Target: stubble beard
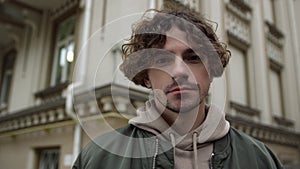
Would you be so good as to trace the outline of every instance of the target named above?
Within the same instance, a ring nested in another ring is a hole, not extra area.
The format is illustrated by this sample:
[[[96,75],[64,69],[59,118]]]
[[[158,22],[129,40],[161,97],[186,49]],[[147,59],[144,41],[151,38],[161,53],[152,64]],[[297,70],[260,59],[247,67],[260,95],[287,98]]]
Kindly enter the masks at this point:
[[[184,113],[189,112],[196,108],[201,104],[202,104],[204,100],[206,95],[205,94],[201,95],[201,91],[200,84],[199,86],[198,84],[194,86],[195,91],[191,94],[192,93],[182,93],[171,96],[168,97],[166,92],[158,92],[161,94],[156,93],[156,98],[161,105],[166,109],[176,113]]]
[[[204,100],[200,98],[202,97],[198,94],[195,96],[192,96],[192,97],[188,94],[179,94],[172,97],[174,98],[171,99],[167,99],[166,108],[167,109],[173,112],[178,113],[184,113],[192,111],[194,109],[200,105],[203,101]],[[198,98],[197,96],[198,95]]]

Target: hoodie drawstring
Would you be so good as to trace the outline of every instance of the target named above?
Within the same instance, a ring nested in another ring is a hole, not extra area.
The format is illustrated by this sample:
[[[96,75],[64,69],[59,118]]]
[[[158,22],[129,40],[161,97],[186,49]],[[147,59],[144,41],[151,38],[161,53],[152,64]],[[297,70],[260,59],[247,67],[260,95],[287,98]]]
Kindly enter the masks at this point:
[[[194,160],[194,169],[198,169],[198,160],[197,147],[197,143],[198,133],[194,132],[193,135],[193,144]],[[175,148],[176,144],[174,134],[170,133],[170,137],[171,141],[174,151],[174,157],[175,155]]]
[[[195,131],[193,134],[193,144],[194,158],[194,169],[198,169],[198,162],[197,147],[197,141],[198,135]]]
[[[156,158],[158,154],[158,139],[156,139],[155,142],[155,151],[153,159],[152,169],[155,169],[156,159]]]
[[[174,158],[176,156],[175,151],[176,153],[175,148],[176,144],[175,139],[175,137],[173,133],[170,133],[170,137],[173,148]]]

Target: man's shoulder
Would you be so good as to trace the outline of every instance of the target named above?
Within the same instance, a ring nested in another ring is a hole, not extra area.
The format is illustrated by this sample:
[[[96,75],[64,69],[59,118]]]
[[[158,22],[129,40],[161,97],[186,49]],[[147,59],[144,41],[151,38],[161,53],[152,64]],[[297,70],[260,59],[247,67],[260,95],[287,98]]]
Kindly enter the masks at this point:
[[[252,137],[245,133],[239,130],[232,127],[231,126],[229,134],[236,139],[241,141],[245,141],[251,143],[255,142],[256,143],[258,142],[260,145],[262,142],[258,140],[253,137]]]
[[[114,130],[106,133],[99,136],[94,139],[84,147],[77,159],[73,167],[74,169],[85,168],[91,169],[98,168],[129,168],[125,166],[122,167],[120,162],[125,160],[127,164],[131,159],[127,157],[138,157],[141,149],[141,152],[145,152],[144,147],[146,147],[144,141],[143,143],[145,137],[149,137],[152,135],[147,132],[132,125],[127,125],[127,126],[120,128]],[[136,146],[141,148],[135,149]],[[141,139],[134,139],[136,138],[143,138]],[[105,163],[102,162],[105,161]]]
[[[119,140],[117,139],[123,136],[128,136],[133,135],[134,130],[136,130],[134,126],[128,125],[125,126],[120,128],[119,128],[108,131],[100,135],[99,135],[92,139],[91,140],[85,147],[92,147],[96,145],[94,144],[98,144],[102,142],[110,142],[111,144],[112,140],[114,142]]]
[[[260,146],[264,146],[264,143],[260,141],[255,138],[252,137],[241,131],[234,128],[231,128],[229,133],[232,140],[236,140],[236,141],[245,143],[246,144]]]
[[[232,148],[232,153],[236,153],[236,155],[238,155],[240,159],[240,161],[242,157],[245,164],[247,160],[248,162],[250,158],[251,159],[255,161],[260,166],[265,166],[269,168],[281,168],[281,165],[277,158],[271,150],[262,142],[234,128],[231,128],[229,134],[230,140],[230,144]]]
[[[132,125],[126,125],[126,126],[116,129],[113,130],[100,135],[90,141],[84,148],[82,152],[89,153],[100,153],[104,151],[102,150],[106,150],[111,148],[120,147],[117,145],[123,145],[127,143],[125,142],[131,142],[135,138],[139,138],[152,137],[151,133],[148,132],[144,130],[138,128]]]
[[[153,135],[147,131],[146,131],[135,126],[130,124],[127,125],[123,127],[119,128],[118,128],[103,134],[95,138],[95,141],[101,141],[103,139],[115,139],[119,137],[126,137],[137,138],[150,137]]]

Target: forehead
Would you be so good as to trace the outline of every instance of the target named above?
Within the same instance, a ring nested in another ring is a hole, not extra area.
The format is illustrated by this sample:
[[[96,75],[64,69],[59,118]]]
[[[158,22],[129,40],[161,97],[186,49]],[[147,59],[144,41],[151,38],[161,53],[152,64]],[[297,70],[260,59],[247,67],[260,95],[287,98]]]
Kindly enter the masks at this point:
[[[187,33],[182,31],[176,27],[172,27],[169,31],[166,32],[166,41],[163,47],[164,49],[172,51],[180,51],[185,50],[191,48],[189,45],[187,38]]]
[[[181,31],[178,27],[174,26],[170,29],[171,30],[166,31],[166,37],[170,39],[175,39],[173,40],[181,41],[183,43],[188,44],[187,37],[187,33],[183,31]]]

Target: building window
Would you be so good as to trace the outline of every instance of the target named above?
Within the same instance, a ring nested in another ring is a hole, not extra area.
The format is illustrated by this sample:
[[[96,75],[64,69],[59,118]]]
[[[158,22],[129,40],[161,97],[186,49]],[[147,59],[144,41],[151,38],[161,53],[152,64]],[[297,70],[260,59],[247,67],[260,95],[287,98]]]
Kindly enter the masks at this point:
[[[38,164],[38,169],[58,169],[59,167],[59,158],[60,154],[59,153],[59,149],[57,148],[54,148],[50,149],[44,149],[38,150],[38,155],[39,159]]]
[[[279,63],[271,59],[269,59],[270,63],[269,75],[270,83],[270,97],[271,107],[271,111],[273,115],[273,119],[275,123],[281,126],[293,128],[295,124],[294,125],[295,121],[292,120],[287,118],[285,113],[284,110],[284,106],[283,99],[284,101],[283,95],[283,91],[282,84],[281,75],[283,67],[282,64]]]
[[[231,96],[231,100],[236,103],[246,106],[248,106],[248,88],[247,63],[247,59],[244,51],[231,45],[229,47],[231,51],[232,57],[230,61],[229,68],[229,77]]]
[[[2,66],[1,82],[0,99],[0,110],[6,109],[9,99],[10,90],[12,82],[13,72],[14,65],[16,54],[16,53],[17,52],[13,51],[9,53],[4,57],[4,58]]]
[[[282,92],[281,75],[281,71],[280,71],[277,69],[272,68],[272,65],[270,69],[269,69],[270,87],[270,94],[271,106],[271,110],[274,116],[279,117],[284,117],[283,114],[283,103]]]
[[[51,86],[55,86],[55,85],[67,82],[71,80],[71,71],[74,60],[74,44],[75,22],[75,16],[72,16],[65,19],[57,25],[55,43],[53,64],[52,69],[51,82]]]

